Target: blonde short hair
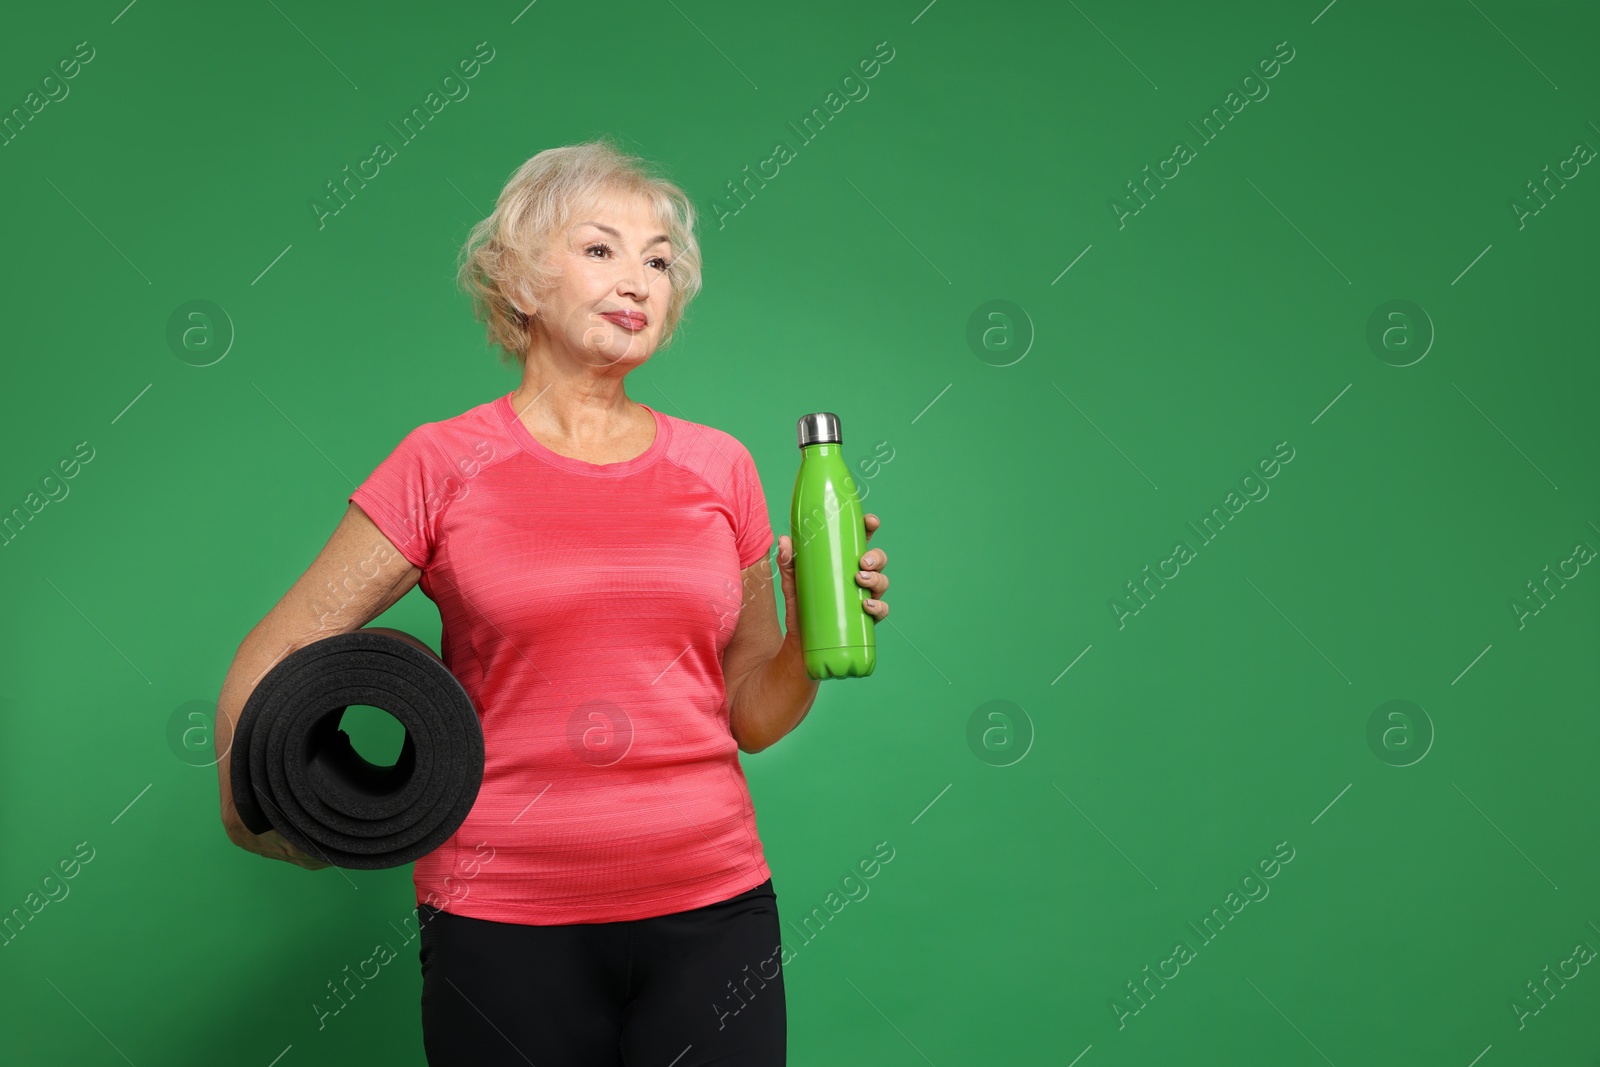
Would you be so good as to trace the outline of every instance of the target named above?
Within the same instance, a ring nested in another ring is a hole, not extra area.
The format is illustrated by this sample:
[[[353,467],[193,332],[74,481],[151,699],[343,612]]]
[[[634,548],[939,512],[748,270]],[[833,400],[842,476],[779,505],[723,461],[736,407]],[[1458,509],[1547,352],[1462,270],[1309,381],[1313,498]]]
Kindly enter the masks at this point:
[[[461,252],[456,280],[472,299],[475,317],[486,325],[489,344],[500,348],[503,365],[522,361],[532,336],[532,315],[538,314],[558,272],[544,262],[550,240],[572,221],[572,213],[607,192],[634,193],[648,198],[673,248],[667,273],[672,289],[659,346],[666,347],[688,304],[701,288],[701,257],[694,231],[696,215],[693,203],[679,187],[656,172],[653,165],[604,139],[543,150],[521,165],[503,187],[491,215],[474,226]]]

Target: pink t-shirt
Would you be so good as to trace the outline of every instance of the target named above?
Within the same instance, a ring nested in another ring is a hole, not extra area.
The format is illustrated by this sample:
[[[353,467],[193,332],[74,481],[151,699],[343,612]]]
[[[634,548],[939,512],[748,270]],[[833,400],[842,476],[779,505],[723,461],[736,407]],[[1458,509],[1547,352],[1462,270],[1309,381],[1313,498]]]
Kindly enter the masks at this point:
[[[774,540],[757,470],[749,451],[729,433],[652,410],[657,435],[646,452],[624,463],[594,464],[557,454],[535,440],[504,396],[410,432],[350,497],[423,574],[419,585],[441,611],[443,660],[474,701],[486,739],[486,768],[481,790],[464,824],[442,846],[414,863],[417,900],[456,914],[503,922],[544,925],[632,920],[688,910],[731,897],[770,877],[731,728],[721,658],[742,610],[741,570],[766,556]]]

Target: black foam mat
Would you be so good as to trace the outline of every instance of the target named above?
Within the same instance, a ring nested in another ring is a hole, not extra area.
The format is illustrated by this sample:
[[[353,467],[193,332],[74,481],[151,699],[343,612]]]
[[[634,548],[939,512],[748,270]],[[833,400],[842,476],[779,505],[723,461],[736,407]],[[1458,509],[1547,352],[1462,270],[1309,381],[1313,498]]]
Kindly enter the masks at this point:
[[[254,689],[239,718],[230,756],[232,794],[241,820],[254,834],[274,829],[306,854],[343,868],[376,869],[404,865],[434,850],[461,826],[476,799],[484,773],[484,737],[469,695],[441,661],[430,653],[388,634],[360,630],[323,639],[296,650],[276,665]],[[356,705],[378,707],[397,718],[407,731],[400,755],[393,767],[374,765],[357,753],[339,722],[345,708]]]

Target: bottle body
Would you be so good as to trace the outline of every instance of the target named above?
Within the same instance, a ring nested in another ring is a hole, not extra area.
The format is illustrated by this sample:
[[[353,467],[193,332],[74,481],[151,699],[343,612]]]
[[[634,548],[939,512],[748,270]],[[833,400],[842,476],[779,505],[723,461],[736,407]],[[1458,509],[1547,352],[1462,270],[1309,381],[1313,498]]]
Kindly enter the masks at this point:
[[[804,444],[792,501],[790,534],[793,542],[796,593],[806,669],[812,680],[872,675],[876,661],[874,619],[862,606],[871,593],[854,579],[867,548],[862,507],[839,442]]]

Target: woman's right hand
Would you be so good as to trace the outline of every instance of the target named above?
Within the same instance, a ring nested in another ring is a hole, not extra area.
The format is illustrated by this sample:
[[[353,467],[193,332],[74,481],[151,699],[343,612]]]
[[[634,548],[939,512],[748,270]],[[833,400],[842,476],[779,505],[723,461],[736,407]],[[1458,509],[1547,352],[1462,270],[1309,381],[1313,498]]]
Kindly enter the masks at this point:
[[[285,838],[275,828],[258,835],[248,830],[236,817],[231,820],[225,817],[224,826],[231,841],[240,847],[265,858],[290,862],[309,870],[316,870],[328,867],[329,863],[305,854]]]

